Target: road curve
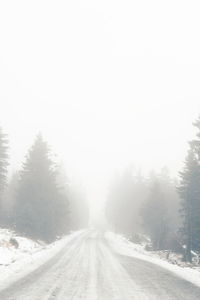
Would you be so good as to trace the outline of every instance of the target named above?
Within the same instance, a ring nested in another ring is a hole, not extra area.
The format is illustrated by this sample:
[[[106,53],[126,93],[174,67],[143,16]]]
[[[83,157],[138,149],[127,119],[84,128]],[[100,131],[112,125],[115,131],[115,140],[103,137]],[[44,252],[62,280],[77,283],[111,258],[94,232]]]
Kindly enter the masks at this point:
[[[94,300],[167,300],[196,300],[200,299],[200,289],[185,280],[178,277],[169,271],[152,263],[134,258],[120,255],[113,252],[106,240],[103,236],[93,231],[87,231],[77,236],[53,258],[35,271],[31,273],[8,288],[0,292],[0,300],[7,300],[77,300],[81,299]]]

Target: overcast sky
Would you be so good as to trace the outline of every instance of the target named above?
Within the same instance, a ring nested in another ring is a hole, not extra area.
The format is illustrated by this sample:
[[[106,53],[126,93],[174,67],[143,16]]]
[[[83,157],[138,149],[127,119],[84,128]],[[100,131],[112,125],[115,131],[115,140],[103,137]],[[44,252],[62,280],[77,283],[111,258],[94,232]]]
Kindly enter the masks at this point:
[[[187,150],[187,141],[193,137],[194,131],[192,123],[200,113],[200,6],[199,1],[170,0],[166,1],[144,0],[137,1],[129,0],[80,0],[63,1],[57,0],[13,1],[0,1],[0,123],[10,137],[12,166],[13,170],[19,167],[28,147],[32,144],[34,136],[41,131],[61,160],[64,161],[69,171],[78,175],[87,187],[90,195],[96,195],[115,169],[121,169],[131,162],[145,170],[158,169],[167,165],[174,175],[180,169]]]

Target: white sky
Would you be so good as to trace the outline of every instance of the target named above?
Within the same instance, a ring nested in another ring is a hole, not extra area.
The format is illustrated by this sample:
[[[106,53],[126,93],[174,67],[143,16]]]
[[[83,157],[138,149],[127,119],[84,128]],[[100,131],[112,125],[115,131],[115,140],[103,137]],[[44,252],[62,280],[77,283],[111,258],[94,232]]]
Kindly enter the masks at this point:
[[[49,0],[15,1],[0,1],[0,99],[1,103],[0,120],[2,126],[10,135],[12,169],[19,167],[28,147],[32,144],[34,136],[40,131],[53,147],[54,150],[65,163],[69,171],[77,174],[88,188],[89,197],[100,198],[102,189],[114,170],[122,168],[131,162],[145,170],[157,169],[167,165],[174,174],[180,169],[186,153],[187,142],[194,134],[192,123],[200,113],[200,1],[170,0],[166,1],[144,0],[137,1],[129,0],[89,0],[53,1]]]

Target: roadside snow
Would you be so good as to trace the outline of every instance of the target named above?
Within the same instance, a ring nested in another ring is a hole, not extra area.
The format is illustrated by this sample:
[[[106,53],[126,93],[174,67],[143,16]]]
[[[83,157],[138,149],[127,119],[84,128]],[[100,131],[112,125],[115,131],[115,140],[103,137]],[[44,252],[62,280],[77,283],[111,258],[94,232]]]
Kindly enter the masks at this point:
[[[109,244],[115,252],[119,253],[119,254],[127,256],[136,258],[156,264],[172,272],[178,276],[198,286],[200,286],[200,271],[187,267],[182,266],[182,267],[176,265],[170,264],[170,263],[159,258],[155,257],[155,255],[150,252],[144,250],[144,247],[141,245],[135,244],[129,241],[124,237],[120,235],[112,233],[113,232],[105,232],[105,237]]]
[[[24,258],[24,257],[34,253],[43,249],[42,245],[29,239],[21,237],[16,236],[12,231],[5,229],[0,229],[0,268],[3,266],[8,266],[17,261]],[[18,248],[15,247],[10,241],[10,239],[14,239],[18,244]]]
[[[46,245],[26,238],[15,236],[13,232],[5,229],[0,229],[0,290],[4,289],[10,285],[14,282],[25,276],[29,273],[33,271],[46,262],[59,252],[66,244],[72,240],[75,236],[80,234],[80,231],[71,234],[62,239],[55,242],[49,245]],[[9,243],[10,239],[14,237],[20,246],[16,248]]]

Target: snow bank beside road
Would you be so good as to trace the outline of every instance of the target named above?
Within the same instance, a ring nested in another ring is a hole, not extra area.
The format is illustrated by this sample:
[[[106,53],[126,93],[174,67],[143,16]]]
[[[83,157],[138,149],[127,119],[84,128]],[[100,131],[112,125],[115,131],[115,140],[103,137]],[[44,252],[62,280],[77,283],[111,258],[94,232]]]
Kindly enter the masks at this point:
[[[29,273],[33,271],[46,262],[59,252],[64,246],[74,238],[81,233],[80,231],[69,235],[64,238],[53,243],[49,245],[42,244],[26,238],[15,236],[13,232],[4,229],[0,229],[0,290],[4,289],[10,285],[14,282],[25,276]],[[18,243],[20,247],[16,248],[9,243],[11,237],[14,237]]]
[[[42,245],[30,239],[25,238],[16,236],[12,231],[5,229],[0,229],[0,268],[3,266],[8,266],[17,261],[24,258],[26,256],[31,255],[34,253],[43,249]],[[17,243],[15,248],[14,242],[12,243],[12,239]]]
[[[172,272],[178,276],[198,286],[200,286],[200,269],[193,269],[189,267],[182,267],[175,265],[173,265],[168,262],[158,258],[153,254],[151,252],[145,251],[143,246],[136,244],[133,243],[127,240],[127,239],[120,235],[115,234],[111,232],[108,232],[104,234],[107,241],[113,250],[113,251],[118,253],[119,254],[127,256],[136,258],[156,264]]]

